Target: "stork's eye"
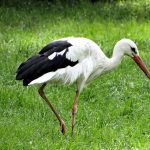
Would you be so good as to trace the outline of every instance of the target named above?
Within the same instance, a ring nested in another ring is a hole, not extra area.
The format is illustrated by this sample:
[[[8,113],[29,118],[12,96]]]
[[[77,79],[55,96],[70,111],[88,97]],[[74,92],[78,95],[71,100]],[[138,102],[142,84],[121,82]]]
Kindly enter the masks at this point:
[[[131,47],[132,52],[135,52],[133,53],[137,54],[136,49],[133,47]]]

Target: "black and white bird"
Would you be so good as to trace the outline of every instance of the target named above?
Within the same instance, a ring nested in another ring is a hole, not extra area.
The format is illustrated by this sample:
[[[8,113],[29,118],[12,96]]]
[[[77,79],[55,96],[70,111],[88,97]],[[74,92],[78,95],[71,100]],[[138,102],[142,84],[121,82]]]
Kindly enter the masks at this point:
[[[36,84],[42,84],[39,89],[39,93],[41,97],[45,100],[56,116],[60,123],[62,133],[66,133],[66,128],[65,123],[60,116],[56,111],[44,93],[44,89],[47,83],[58,82],[65,84],[71,84],[75,82],[77,83],[77,88],[75,98],[73,103],[72,112],[72,134],[74,128],[75,120],[75,116],[77,112],[78,97],[85,86],[91,81],[97,77],[109,72],[115,68],[120,64],[122,60],[124,55],[130,56],[138,65],[150,80],[150,73],[142,60],[139,55],[138,49],[135,43],[128,39],[122,39],[116,43],[115,48],[114,46],[113,54],[111,58],[106,57],[106,56],[102,51],[98,45],[90,39],[82,38],[69,37],[67,38],[63,38],[53,42],[45,46],[37,55],[33,56],[26,61],[22,63],[19,67],[17,71],[16,80],[22,80],[24,86]]]

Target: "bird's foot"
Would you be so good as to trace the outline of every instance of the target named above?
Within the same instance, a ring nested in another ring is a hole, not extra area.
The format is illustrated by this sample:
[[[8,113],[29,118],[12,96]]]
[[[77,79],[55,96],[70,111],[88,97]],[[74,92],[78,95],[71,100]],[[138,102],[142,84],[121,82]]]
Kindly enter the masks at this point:
[[[65,135],[66,131],[66,126],[64,121],[62,120],[60,124],[61,128],[61,132]]]

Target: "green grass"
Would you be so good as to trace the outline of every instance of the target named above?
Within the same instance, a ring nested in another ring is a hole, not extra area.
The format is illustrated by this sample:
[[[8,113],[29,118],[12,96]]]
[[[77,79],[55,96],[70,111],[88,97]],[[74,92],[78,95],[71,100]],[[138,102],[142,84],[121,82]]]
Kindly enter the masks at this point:
[[[150,69],[150,63],[149,59],[150,55],[150,0],[144,1],[133,1],[110,3],[85,4],[70,6],[57,4],[57,7],[53,4],[33,5],[29,3],[23,7],[22,4],[15,6],[1,5],[0,10],[0,89],[0,149],[60,149],[71,150],[76,149],[80,150],[119,149],[139,149],[146,150],[150,149],[150,82],[130,58],[125,57],[121,65],[113,72],[95,80],[84,90],[80,96],[74,136],[71,136],[71,110],[75,92],[75,85],[70,86],[58,85],[49,85],[46,89],[46,93],[53,104],[66,122],[67,128],[67,135],[63,136],[60,131],[59,123],[47,105],[43,103],[37,92],[38,87],[34,86],[28,87],[23,87],[21,82],[15,81],[15,72],[19,64],[30,56],[35,54],[45,45],[55,39],[68,36],[81,36],[89,38],[100,44],[104,52],[110,57],[112,53],[113,46],[119,40],[124,37],[132,39],[137,43],[140,53],[146,64]]]

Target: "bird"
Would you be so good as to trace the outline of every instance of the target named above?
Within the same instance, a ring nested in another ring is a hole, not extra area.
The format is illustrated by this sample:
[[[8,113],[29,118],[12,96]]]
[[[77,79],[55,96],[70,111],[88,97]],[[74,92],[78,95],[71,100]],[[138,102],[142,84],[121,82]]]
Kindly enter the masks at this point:
[[[54,83],[67,84],[71,85],[75,82],[77,86],[76,88],[75,97],[73,102],[72,111],[72,134],[74,131],[75,122],[77,111],[78,101],[80,94],[85,87],[93,80],[100,76],[109,72],[116,68],[121,62],[125,55],[126,55],[132,58],[150,80],[150,73],[140,56],[139,51],[136,44],[131,39],[124,38],[118,41],[115,45],[113,50],[112,57],[109,58],[104,54],[99,45],[98,45],[93,41],[89,39],[82,37],[66,37],[52,42],[43,47],[39,53],[31,57],[24,62],[20,64],[16,72],[16,80],[22,80],[24,86],[28,86],[36,84],[40,84],[40,88],[38,90],[39,95],[44,99],[57,118],[60,124],[61,131],[64,135],[67,132],[65,123],[62,118],[57,112],[50,101],[45,94],[44,89],[48,83],[49,84]]]

